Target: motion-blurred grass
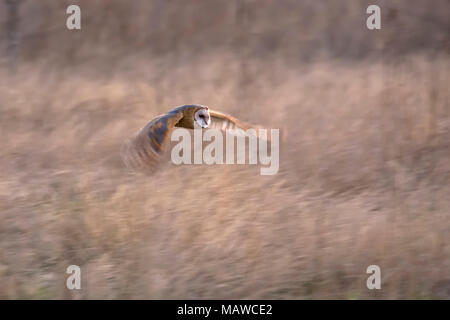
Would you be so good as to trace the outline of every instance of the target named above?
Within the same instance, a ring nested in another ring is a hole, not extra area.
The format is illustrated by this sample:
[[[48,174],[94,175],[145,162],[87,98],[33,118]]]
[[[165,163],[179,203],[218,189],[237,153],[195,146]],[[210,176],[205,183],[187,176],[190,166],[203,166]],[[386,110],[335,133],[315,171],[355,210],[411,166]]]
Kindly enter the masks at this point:
[[[448,22],[440,19],[447,2],[428,7],[417,1],[381,2],[383,29],[371,32],[365,28],[365,2],[350,5],[350,1],[299,2],[243,1],[124,2],[116,1],[78,1],[82,9],[82,31],[65,30],[65,1],[23,2],[19,7],[18,24],[13,35],[2,34],[0,88],[0,298],[51,299],[263,298],[284,299],[449,298],[450,129],[448,31]],[[278,175],[262,177],[255,166],[175,166],[167,162],[155,176],[130,175],[121,163],[119,152],[121,143],[154,116],[185,103],[200,103],[268,128],[280,128],[283,134]],[[82,273],[82,290],[69,292],[65,286],[67,265],[80,265]],[[366,289],[366,268],[373,263],[381,267],[382,290]]]

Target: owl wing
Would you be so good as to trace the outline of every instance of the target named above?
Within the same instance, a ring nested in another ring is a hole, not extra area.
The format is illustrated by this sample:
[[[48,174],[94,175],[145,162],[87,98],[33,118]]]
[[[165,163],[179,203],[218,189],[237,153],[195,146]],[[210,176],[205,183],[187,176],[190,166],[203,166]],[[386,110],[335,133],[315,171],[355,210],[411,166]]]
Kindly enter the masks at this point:
[[[209,127],[218,129],[222,130],[237,129],[248,130],[246,129],[252,128],[252,126],[233,117],[227,114],[216,111],[210,110],[209,112],[211,120]]]
[[[259,126],[253,125],[239,120],[227,114],[216,111],[210,110],[209,112],[211,120],[209,127],[214,128],[221,130],[236,130],[240,129],[242,130],[255,129],[255,134],[257,134],[258,129],[263,129]],[[239,135],[239,130],[235,133]],[[270,139],[265,139],[268,140]]]
[[[184,116],[182,110],[172,110],[153,119],[145,126],[137,132],[135,136],[124,143],[121,154],[124,163],[131,169],[138,169],[152,171],[156,168],[163,154],[171,133],[176,125]]]

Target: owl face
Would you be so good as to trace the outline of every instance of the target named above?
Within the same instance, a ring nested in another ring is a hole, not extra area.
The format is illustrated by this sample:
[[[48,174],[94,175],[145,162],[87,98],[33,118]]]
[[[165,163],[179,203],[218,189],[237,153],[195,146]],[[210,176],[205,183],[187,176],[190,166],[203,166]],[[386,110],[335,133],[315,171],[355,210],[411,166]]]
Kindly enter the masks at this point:
[[[209,125],[211,121],[209,112],[208,107],[204,107],[195,112],[194,117],[194,128],[208,128]]]

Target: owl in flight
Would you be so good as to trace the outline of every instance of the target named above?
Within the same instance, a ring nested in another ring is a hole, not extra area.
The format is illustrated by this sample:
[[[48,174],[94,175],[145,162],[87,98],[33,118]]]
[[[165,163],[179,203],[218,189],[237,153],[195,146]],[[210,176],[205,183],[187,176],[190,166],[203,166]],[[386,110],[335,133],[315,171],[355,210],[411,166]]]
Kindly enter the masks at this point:
[[[194,104],[180,106],[154,118],[146,125],[136,133],[136,135],[125,143],[122,149],[122,158],[128,168],[149,171],[153,171],[160,162],[166,146],[169,142],[172,131],[177,127],[181,127],[189,129],[206,128],[215,128],[220,130],[235,129],[240,129],[245,130],[256,127],[244,122],[240,121],[229,115],[219,112],[210,110],[207,106]]]

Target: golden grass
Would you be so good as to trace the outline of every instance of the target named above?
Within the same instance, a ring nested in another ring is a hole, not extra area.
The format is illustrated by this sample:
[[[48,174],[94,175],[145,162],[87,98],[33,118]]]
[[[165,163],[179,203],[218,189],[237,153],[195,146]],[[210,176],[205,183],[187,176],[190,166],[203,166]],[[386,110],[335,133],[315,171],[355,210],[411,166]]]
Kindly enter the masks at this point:
[[[368,298],[449,298],[441,288],[450,277],[449,241],[450,182],[449,56],[430,58],[420,55],[406,56],[396,64],[367,60],[352,64],[323,61],[308,65],[286,66],[277,60],[251,61],[246,65],[247,81],[242,86],[241,65],[233,56],[216,54],[183,64],[168,65],[155,61],[135,60],[137,71],[120,73],[111,78],[94,77],[84,72],[45,70],[36,65],[21,65],[16,77],[0,74],[0,168],[0,298],[12,299],[175,298],[363,299]],[[155,176],[130,175],[123,166],[119,156],[120,144],[156,114],[185,103],[202,103],[254,123],[282,130],[284,137],[281,143],[280,170],[276,176],[261,176],[255,166],[175,166],[167,163]],[[78,264],[82,271],[82,291],[65,290],[66,266]],[[369,291],[366,287],[366,267],[373,264],[380,265],[382,273],[382,290]]]

